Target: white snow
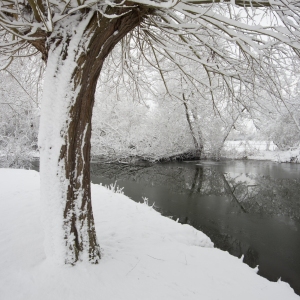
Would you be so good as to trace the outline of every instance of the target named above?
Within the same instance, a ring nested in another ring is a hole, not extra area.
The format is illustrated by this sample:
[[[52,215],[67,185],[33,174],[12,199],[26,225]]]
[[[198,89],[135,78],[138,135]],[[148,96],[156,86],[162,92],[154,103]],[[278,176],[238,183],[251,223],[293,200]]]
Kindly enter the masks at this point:
[[[257,160],[268,160],[280,163],[288,162],[287,163],[293,162],[296,163],[300,163],[300,147],[296,147],[298,148],[291,148],[290,150],[280,151],[281,150],[273,151],[260,151],[258,152],[248,156],[248,159]]]
[[[254,300],[299,299],[286,282],[271,282],[257,275],[255,270],[250,268],[239,259],[230,255],[226,252],[213,248],[210,239],[202,233],[187,225],[182,225],[162,216],[146,204],[137,204],[123,195],[114,193],[104,187],[97,185],[92,186],[93,205],[96,227],[102,250],[102,258],[98,266],[80,262],[74,267],[56,264],[54,260],[46,259],[43,245],[44,235],[40,219],[41,211],[39,185],[39,173],[32,171],[5,169],[0,169],[0,299],[7,300],[45,300],[49,299],[62,300],[103,299],[107,300],[188,299],[223,299],[249,299]]]
[[[289,162],[300,163],[300,147],[295,147],[288,150],[281,151],[277,147],[273,142],[261,141],[226,141],[224,145],[225,157],[231,158],[246,157],[253,160],[268,160],[281,163],[285,162]]]

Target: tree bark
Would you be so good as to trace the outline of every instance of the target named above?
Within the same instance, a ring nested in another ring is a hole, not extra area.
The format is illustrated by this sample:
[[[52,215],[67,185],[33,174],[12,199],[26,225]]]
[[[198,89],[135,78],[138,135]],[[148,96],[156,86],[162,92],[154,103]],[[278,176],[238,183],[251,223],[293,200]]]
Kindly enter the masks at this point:
[[[98,263],[100,258],[100,248],[97,240],[92,209],[91,197],[90,174],[91,122],[95,91],[98,78],[105,59],[115,46],[124,36],[141,22],[144,13],[141,8],[137,7],[133,9],[114,8],[113,14],[125,14],[120,17],[111,19],[100,17],[94,12],[89,12],[80,20],[75,16],[71,16],[59,24],[59,28],[54,29],[55,35],[50,35],[47,41],[47,65],[44,86],[39,136],[41,183],[41,196],[44,207],[45,245],[46,254],[60,263],[74,264],[79,260],[87,260],[93,263]]]
[[[186,117],[189,127],[193,140],[194,146],[196,151],[194,156],[200,159],[201,157],[202,152],[203,148],[203,145],[199,143],[197,139],[196,134],[193,127],[190,115],[188,110],[187,101],[185,98],[184,93],[183,96],[183,104],[185,108]]]

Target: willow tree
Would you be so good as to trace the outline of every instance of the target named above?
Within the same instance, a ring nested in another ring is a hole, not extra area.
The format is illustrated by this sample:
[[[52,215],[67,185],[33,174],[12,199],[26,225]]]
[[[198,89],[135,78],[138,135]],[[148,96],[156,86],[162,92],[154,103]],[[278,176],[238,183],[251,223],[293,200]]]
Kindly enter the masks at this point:
[[[134,46],[139,48],[146,59],[156,66],[164,81],[164,71],[161,67],[161,56],[175,64],[188,80],[194,75],[189,73],[180,62],[180,56],[191,59],[205,70],[207,78],[203,84],[213,93],[214,77],[218,76],[228,85],[228,89],[234,94],[232,82],[237,80],[252,85],[260,78],[264,78],[269,86],[273,86],[276,94],[276,77],[269,77],[269,68],[276,69],[281,58],[299,54],[299,21],[300,9],[298,1],[288,0],[238,0],[234,1],[204,0],[135,0],[131,1],[123,0],[0,0],[0,36],[1,67],[5,68],[13,58],[23,53],[26,47],[34,47],[41,55],[46,64],[41,114],[39,138],[41,181],[41,195],[44,213],[47,255],[61,262],[74,265],[78,260],[86,260],[98,264],[100,257],[100,250],[96,235],[92,210],[90,184],[90,154],[91,122],[96,84],[104,62],[116,44],[123,39],[120,56],[125,66],[130,64],[130,51],[135,51]]]

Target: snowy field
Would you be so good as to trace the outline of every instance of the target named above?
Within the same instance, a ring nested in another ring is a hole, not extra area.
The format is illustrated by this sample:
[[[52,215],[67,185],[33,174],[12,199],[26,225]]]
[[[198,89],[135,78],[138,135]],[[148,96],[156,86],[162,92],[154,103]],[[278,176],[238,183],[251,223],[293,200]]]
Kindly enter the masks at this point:
[[[300,147],[291,148],[288,150],[282,151],[278,150],[277,146],[273,142],[261,141],[248,141],[245,140],[241,141],[226,141],[224,145],[224,151],[225,157],[232,158],[236,158],[247,157],[247,159],[258,160],[268,160],[281,163],[282,162],[289,162],[300,163]]]
[[[99,265],[92,265],[81,263],[74,267],[62,265],[57,265],[45,257],[43,249],[43,231],[40,216],[39,187],[39,173],[32,171],[5,169],[0,170],[0,300],[7,300],[53,300],[91,300],[95,299],[114,300],[143,300],[210,299],[235,300],[246,299],[279,300],[300,299],[285,282],[271,282],[257,275],[255,270],[250,268],[239,259],[230,255],[226,252],[214,248],[208,237],[188,225],[182,225],[162,216],[147,205],[135,203],[123,195],[115,193],[99,185],[92,185],[93,205],[97,231],[102,250],[102,259]]]
[[[249,150],[262,151],[273,151],[277,150],[277,146],[271,141],[270,142],[264,141],[251,141],[244,140],[240,141],[226,141],[224,144],[224,148],[227,150],[231,150],[233,149],[237,151],[241,152]]]

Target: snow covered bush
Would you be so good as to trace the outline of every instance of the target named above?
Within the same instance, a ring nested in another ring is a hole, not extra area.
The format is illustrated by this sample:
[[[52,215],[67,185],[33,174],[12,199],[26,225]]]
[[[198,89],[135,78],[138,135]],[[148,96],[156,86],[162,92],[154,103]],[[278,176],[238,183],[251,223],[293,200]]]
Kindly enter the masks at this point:
[[[0,104],[0,167],[19,168],[29,168],[30,166],[31,153],[37,149],[38,118],[37,113],[29,110],[25,115],[20,108],[16,106],[12,107]]]
[[[29,161],[31,157],[30,153],[37,149],[37,139],[39,124],[39,94],[41,91],[39,73],[39,64],[36,64],[34,68],[30,65],[32,62],[36,63],[36,59],[32,58],[22,59],[19,58],[11,63],[8,69],[0,71],[0,99],[0,167],[17,168],[28,168],[31,166]]]
[[[121,188],[115,184],[117,184],[117,181],[115,181],[115,182],[108,185],[105,185],[106,188],[114,193],[119,194],[125,195],[124,194],[123,189],[125,188],[123,187]]]
[[[297,127],[291,118],[286,113],[285,115],[281,115],[277,117],[272,128],[269,129],[269,136],[276,146],[281,150],[287,150],[291,147],[294,147],[299,146],[300,140],[300,133]]]

